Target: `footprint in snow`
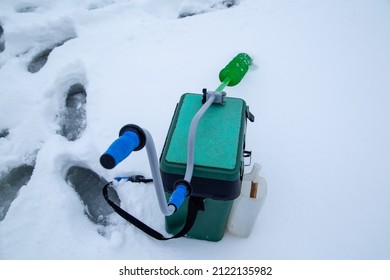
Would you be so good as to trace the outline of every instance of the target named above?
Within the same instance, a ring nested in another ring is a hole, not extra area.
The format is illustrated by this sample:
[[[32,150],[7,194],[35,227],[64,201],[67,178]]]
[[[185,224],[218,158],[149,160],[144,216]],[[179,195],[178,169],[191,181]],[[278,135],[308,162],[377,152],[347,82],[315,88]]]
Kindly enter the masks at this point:
[[[32,13],[36,11],[36,10],[40,7],[32,4],[23,3],[19,5],[14,10],[18,13]]]
[[[5,49],[5,40],[3,34],[4,36],[4,30],[2,26],[0,24],[0,52],[3,52]]]
[[[33,172],[35,166],[29,165],[22,165],[12,169],[6,174],[0,178],[0,222],[4,219],[12,203],[16,198],[20,189],[29,182]]]
[[[64,40],[51,45],[45,49],[34,56],[30,62],[27,67],[27,70],[31,73],[36,73],[42,69],[47,62],[50,54],[54,49],[61,46],[67,42],[68,41],[75,38],[76,37],[71,37],[64,39]]]
[[[53,50],[65,44],[70,40],[77,38],[77,34],[74,25],[73,21],[67,18],[60,18],[59,20],[51,22],[46,22],[39,26],[34,26],[23,31],[10,34],[11,37],[10,48],[14,48],[20,54],[28,54],[29,63],[27,63],[27,70],[31,73],[36,73],[44,67],[50,56]],[[29,5],[22,5],[18,10],[21,12],[33,12],[37,7]],[[27,32],[28,36],[25,36]]]
[[[107,7],[108,6],[115,4],[115,2],[114,1],[110,1],[104,0],[103,1],[99,0],[100,1],[95,1],[89,4],[87,7],[88,10],[95,10]]]
[[[108,183],[105,179],[97,174],[93,171],[87,168],[79,166],[73,166],[68,169],[65,179],[69,185],[73,187],[78,194],[84,206],[86,214],[90,220],[97,224],[104,225],[109,224],[108,216],[114,212],[112,208],[106,202],[102,194],[102,189],[104,185]],[[109,195],[115,203],[120,204],[120,200],[117,193],[111,187],[109,190]]]
[[[218,10],[230,8],[234,6],[238,5],[238,0],[204,0],[200,1],[187,1],[187,3],[183,4],[179,12],[178,19],[187,17],[206,13]]]
[[[12,203],[16,198],[20,189],[29,182],[33,172],[35,166],[31,165],[23,164],[12,169],[7,173],[0,176],[0,222],[4,219]],[[0,129],[0,138],[6,138],[9,134],[9,129]]]
[[[0,138],[4,138],[8,136],[9,134],[9,130],[7,129],[4,129],[0,130]]]
[[[59,119],[59,123],[60,129],[58,133],[66,138],[70,141],[74,141],[80,138],[86,127],[86,98],[87,94],[84,87],[81,83],[77,83],[70,86],[66,94],[65,103],[60,111]]]

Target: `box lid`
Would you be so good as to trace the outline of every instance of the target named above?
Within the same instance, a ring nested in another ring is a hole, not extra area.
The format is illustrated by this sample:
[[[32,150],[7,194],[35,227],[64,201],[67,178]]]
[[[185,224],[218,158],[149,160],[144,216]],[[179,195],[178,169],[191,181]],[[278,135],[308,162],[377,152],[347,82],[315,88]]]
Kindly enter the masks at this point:
[[[227,97],[224,105],[214,104],[208,109],[201,119],[198,126],[195,142],[195,154],[194,159],[195,163],[194,176],[201,177],[232,181],[239,179],[242,158],[243,142],[245,127],[245,123],[246,105],[243,99]],[[163,153],[161,164],[162,171],[177,174],[184,174],[185,172],[187,157],[187,148],[189,129],[193,117],[202,106],[202,95],[198,94],[187,93],[183,95],[177,108],[169,130],[165,147]]]

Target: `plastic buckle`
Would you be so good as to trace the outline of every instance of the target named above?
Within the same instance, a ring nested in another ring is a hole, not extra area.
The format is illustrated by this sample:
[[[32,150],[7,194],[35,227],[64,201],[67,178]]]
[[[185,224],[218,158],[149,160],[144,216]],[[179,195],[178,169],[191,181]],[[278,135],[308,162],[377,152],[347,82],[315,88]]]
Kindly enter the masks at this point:
[[[215,97],[213,104],[221,104],[221,105],[225,104],[226,100],[226,92],[222,91],[223,92],[207,91],[207,89],[205,88],[201,91],[203,92],[203,97],[202,102],[203,104],[206,102],[213,96]]]

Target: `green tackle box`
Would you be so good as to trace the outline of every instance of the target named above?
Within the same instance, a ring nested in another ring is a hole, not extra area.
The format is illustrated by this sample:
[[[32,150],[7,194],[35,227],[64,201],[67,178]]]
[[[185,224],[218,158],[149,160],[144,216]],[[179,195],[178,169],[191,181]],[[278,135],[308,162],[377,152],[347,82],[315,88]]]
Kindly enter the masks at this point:
[[[234,200],[240,195],[242,178],[244,170],[244,156],[246,125],[248,116],[252,116],[249,111],[244,100],[238,98],[226,97],[224,104],[212,104],[200,120],[195,140],[194,161],[194,170],[191,182],[192,188],[191,196],[204,197],[204,211],[199,211],[195,224],[186,236],[192,238],[214,241],[218,241],[223,237],[228,217]],[[167,198],[173,191],[172,187],[176,181],[184,178],[187,160],[187,146],[189,130],[192,119],[201,107],[203,98],[201,94],[187,93],[182,95],[174,114],[160,159],[160,169]],[[166,231],[175,235],[185,224],[187,213],[188,196],[183,205],[172,215],[166,217]]]

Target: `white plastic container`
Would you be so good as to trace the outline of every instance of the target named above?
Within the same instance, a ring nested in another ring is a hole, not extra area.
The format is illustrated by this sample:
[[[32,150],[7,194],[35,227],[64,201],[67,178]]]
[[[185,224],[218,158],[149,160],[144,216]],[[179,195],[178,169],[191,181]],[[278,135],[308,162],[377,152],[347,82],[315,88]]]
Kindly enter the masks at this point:
[[[267,187],[266,180],[259,175],[261,167],[259,164],[255,163],[250,173],[244,174],[242,184],[241,195],[234,201],[228,221],[227,225],[227,229],[231,234],[242,237],[248,237],[251,233],[259,213],[264,203],[267,193]]]

